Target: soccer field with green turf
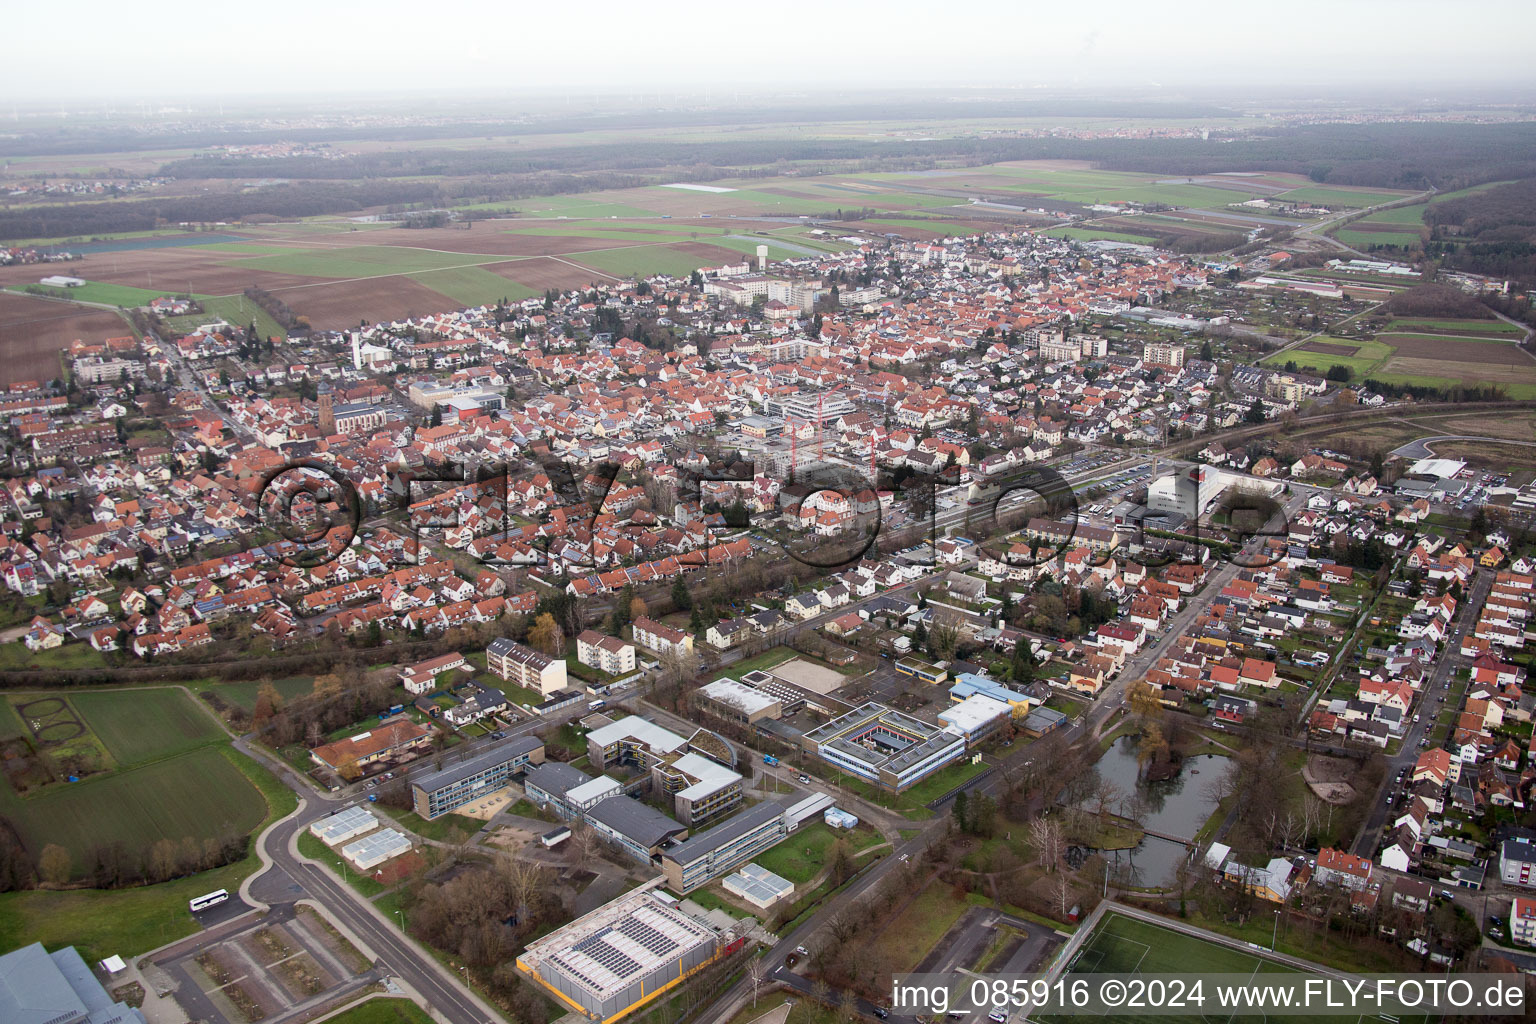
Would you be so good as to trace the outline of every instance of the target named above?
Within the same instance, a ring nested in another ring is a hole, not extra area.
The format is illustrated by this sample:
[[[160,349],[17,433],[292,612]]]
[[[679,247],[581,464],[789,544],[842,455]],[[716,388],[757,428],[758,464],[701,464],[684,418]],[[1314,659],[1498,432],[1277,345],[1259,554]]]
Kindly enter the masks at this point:
[[[1080,974],[1178,975],[1209,974],[1297,974],[1294,968],[1271,960],[1258,950],[1241,950],[1145,922],[1111,913],[1105,916],[1069,965],[1064,979]],[[1261,1022],[1265,1024],[1291,1020],[1345,1024],[1422,1024],[1428,1019],[1422,1016],[1379,1017],[1373,1014],[1343,1014],[1336,1016],[1284,1016],[1280,1015],[1211,1013],[1183,1016],[1141,1015],[1123,1010],[1101,1016],[1118,1024],[1176,1024],[1237,1024],[1241,1022]],[[1042,1022],[1064,1022],[1090,1015],[1082,1012],[1075,1015],[1032,1015],[1030,1019]],[[1211,1002],[1210,993],[1206,993],[1208,1007]]]

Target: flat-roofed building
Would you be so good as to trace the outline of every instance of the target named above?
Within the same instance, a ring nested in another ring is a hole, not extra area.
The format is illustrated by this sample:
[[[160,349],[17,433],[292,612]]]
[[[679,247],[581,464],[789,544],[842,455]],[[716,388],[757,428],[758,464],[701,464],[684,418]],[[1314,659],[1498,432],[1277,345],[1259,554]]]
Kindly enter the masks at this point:
[[[774,803],[765,802],[750,807],[725,821],[661,851],[660,864],[670,889],[684,895],[722,876],[783,840],[790,833],[783,809]]]
[[[534,649],[506,638],[500,638],[491,642],[486,649],[487,668],[501,678],[520,686],[535,690],[547,697],[567,687],[566,664],[564,660],[552,658]]]
[[[937,717],[951,729],[965,737],[967,744],[973,746],[984,737],[1000,728],[1011,720],[1011,706],[1007,703],[983,694],[973,694],[938,713]]]
[[[368,810],[360,805],[341,810],[309,825],[309,831],[328,845],[333,846],[369,832],[378,827],[378,819]]]
[[[341,855],[365,872],[413,848],[409,837],[393,828],[386,828],[358,839],[341,848]]]
[[[620,793],[623,789],[618,782],[606,776],[592,777],[571,765],[560,762],[549,762],[528,772],[522,785],[529,800],[568,821],[578,820],[591,807],[603,800]]]
[[[517,968],[532,977],[561,1003],[588,1018],[607,1023],[634,1012],[683,982],[730,948],[711,925],[684,912],[675,903],[648,886],[629,893],[529,944],[517,958]]]
[[[674,813],[681,822],[691,825],[719,817],[743,801],[742,775],[710,758],[699,753],[688,753],[668,762],[662,762],[652,769],[654,777],[659,777],[663,791],[672,794]]]
[[[867,703],[803,734],[800,745],[804,751],[820,758],[837,768],[873,782],[891,792],[899,792],[961,757],[967,746],[964,736],[951,729],[934,726],[880,704]]]
[[[145,1018],[139,1010],[126,1004],[114,1001],[73,946],[65,947],[49,953],[39,941],[0,955],[0,1020],[8,1024],[144,1024]]]
[[[751,725],[762,719],[777,719],[783,715],[783,706],[779,699],[756,687],[727,678],[722,678],[700,688],[697,693],[711,711],[721,717]]]
[[[433,819],[508,785],[516,774],[543,763],[545,758],[544,742],[535,736],[516,736],[497,742],[459,763],[447,765],[440,769],[415,775],[410,780],[414,811],[424,819]]]
[[[600,769],[616,766],[629,766],[650,772],[653,786],[672,797],[673,812],[679,820],[692,824],[727,812],[742,801],[741,775],[715,758],[690,750],[691,741],[639,716],[628,716],[587,733],[589,763]],[[703,747],[713,753],[729,754],[716,751],[718,741]],[[695,735],[713,737],[707,731]]]
[[[1144,344],[1143,359],[1144,365],[1166,367],[1177,369],[1182,369],[1185,363],[1186,353],[1185,345],[1175,343],[1150,341]]]
[[[793,895],[796,888],[792,882],[754,863],[747,863],[737,871],[725,877],[722,884],[727,891],[762,909],[766,909],[781,900]]]

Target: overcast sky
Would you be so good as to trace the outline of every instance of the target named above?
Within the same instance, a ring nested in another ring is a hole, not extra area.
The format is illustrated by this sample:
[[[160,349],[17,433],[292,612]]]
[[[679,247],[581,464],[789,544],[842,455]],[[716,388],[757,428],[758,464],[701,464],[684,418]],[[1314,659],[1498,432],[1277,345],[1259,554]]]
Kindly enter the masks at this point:
[[[244,95],[467,90],[490,93],[696,90],[720,96],[738,88],[871,87],[936,85],[1184,88],[1195,82],[1213,100],[1229,99],[1231,88],[1259,86],[1294,95],[1326,82],[1398,84],[1412,100],[1448,83],[1531,84],[1536,2],[1524,0],[1287,0],[1283,2],[962,0],[952,3],[856,0],[638,3],[481,0],[260,0],[250,3],[197,0],[74,0],[69,4],[12,4],[2,18],[10,43],[0,60],[0,96],[28,105],[65,97],[152,97],[169,102]]]

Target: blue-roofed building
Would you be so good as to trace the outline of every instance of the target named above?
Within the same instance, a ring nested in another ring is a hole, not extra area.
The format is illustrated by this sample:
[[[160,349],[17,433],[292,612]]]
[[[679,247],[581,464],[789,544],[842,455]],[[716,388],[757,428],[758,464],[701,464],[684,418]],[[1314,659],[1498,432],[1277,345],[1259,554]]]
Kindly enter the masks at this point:
[[[1012,707],[1024,706],[1027,708],[1037,706],[1040,702],[1021,692],[1004,685],[983,673],[961,673],[949,692],[952,700],[958,702],[975,695],[985,696],[1008,704]]]
[[[0,956],[0,1020],[8,1024],[146,1024],[139,1010],[122,1003],[114,1002],[72,945],[49,954],[39,941]]]

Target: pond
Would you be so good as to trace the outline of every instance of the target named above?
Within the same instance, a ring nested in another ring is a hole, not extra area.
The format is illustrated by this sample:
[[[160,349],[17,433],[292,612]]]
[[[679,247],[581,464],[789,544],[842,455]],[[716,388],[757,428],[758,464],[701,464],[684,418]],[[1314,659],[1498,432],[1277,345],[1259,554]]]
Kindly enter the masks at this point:
[[[1094,766],[1101,778],[1110,781],[1122,795],[1136,794],[1142,803],[1140,822],[1145,829],[1184,839],[1193,837],[1215,811],[1221,786],[1230,761],[1222,755],[1201,755],[1187,759],[1176,777],[1152,783],[1141,779],[1134,738],[1124,737],[1111,746]],[[1135,849],[1105,852],[1112,876],[1122,885],[1141,887],[1167,886],[1175,882],[1177,869],[1189,852],[1185,845],[1148,835]]]

